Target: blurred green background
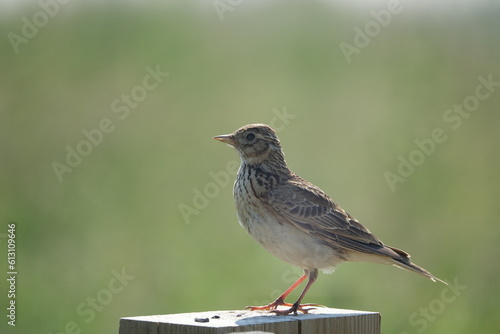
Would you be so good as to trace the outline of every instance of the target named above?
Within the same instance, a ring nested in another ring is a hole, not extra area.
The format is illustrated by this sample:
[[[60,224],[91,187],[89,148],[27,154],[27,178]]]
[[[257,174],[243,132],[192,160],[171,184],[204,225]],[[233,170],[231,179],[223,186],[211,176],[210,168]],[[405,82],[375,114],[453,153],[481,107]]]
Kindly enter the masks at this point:
[[[238,226],[232,198],[233,173],[227,164],[238,159],[235,151],[210,139],[249,123],[272,123],[278,129],[290,168],[320,187],[386,243],[407,250],[415,262],[451,283],[451,288],[391,267],[360,263],[340,265],[334,275],[321,275],[304,300],[333,307],[381,312],[384,333],[487,333],[500,329],[496,296],[500,295],[498,255],[500,86],[482,87],[479,77],[500,83],[499,4],[494,1],[402,1],[388,18],[388,1],[239,1],[116,1],[59,3],[48,1],[2,2],[0,31],[0,169],[1,313],[1,333],[60,333],[80,330],[84,333],[118,333],[119,317],[212,310],[233,309],[270,302],[299,276],[301,271],[269,255]],[[8,222],[17,222],[17,326],[7,326],[6,236]],[[396,174],[403,158],[419,165],[391,189],[386,179],[387,171]],[[435,128],[443,129],[446,139],[443,143],[428,143]],[[65,160],[72,149],[85,152],[80,162],[73,156],[73,168]],[[346,59],[340,45],[361,46]],[[446,111],[466,102],[472,112]],[[415,141],[426,141],[429,155],[421,154]],[[68,166],[58,178],[53,162]],[[152,80],[149,71],[169,72]],[[478,91],[489,96],[480,100],[473,97]],[[83,133],[94,134],[92,145]],[[104,122],[108,133],[96,130]]]

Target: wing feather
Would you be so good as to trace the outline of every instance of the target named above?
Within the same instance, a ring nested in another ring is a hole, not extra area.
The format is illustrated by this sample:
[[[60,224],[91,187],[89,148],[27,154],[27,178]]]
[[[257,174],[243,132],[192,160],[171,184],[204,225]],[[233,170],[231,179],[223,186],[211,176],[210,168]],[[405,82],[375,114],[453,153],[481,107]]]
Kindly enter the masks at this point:
[[[269,204],[287,221],[302,230],[322,239],[325,243],[340,246],[343,248],[371,254],[375,254],[393,257],[400,257],[396,253],[388,248],[366,228],[341,208],[329,197],[320,189],[312,184],[298,177],[295,179],[289,180],[285,183],[274,189],[269,193],[268,200]]]

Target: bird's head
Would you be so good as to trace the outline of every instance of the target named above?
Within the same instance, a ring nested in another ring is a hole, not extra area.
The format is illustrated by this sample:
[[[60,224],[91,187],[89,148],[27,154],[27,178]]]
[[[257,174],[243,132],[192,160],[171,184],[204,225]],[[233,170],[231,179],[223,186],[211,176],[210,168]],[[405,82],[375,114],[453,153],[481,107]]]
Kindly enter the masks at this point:
[[[243,162],[250,164],[258,164],[263,162],[268,159],[274,159],[279,158],[284,160],[279,140],[276,135],[274,130],[270,126],[263,124],[251,124],[242,127],[230,134],[216,136],[212,138],[225,143],[226,143],[235,148],[239,153]]]

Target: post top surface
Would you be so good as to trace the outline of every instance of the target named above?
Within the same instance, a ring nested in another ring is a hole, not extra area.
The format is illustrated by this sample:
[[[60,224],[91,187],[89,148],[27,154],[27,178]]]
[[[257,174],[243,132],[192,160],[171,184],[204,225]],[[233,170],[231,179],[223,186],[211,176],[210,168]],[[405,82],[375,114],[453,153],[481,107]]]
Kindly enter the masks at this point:
[[[228,327],[280,322],[289,321],[298,321],[337,317],[369,315],[375,315],[379,313],[373,312],[341,309],[325,308],[320,307],[310,310],[308,314],[303,314],[282,316],[278,316],[267,311],[232,310],[226,311],[213,311],[173,314],[130,317],[121,318],[124,320],[130,320],[144,322],[162,323],[210,327]]]

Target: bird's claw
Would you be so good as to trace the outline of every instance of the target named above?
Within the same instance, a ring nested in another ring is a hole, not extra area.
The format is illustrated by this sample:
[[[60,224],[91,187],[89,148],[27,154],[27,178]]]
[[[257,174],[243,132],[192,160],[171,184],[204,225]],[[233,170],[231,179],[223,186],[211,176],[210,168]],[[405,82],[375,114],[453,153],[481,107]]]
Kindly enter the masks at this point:
[[[272,310],[271,312],[276,314],[277,315],[281,316],[282,315],[288,315],[292,313],[295,315],[298,315],[298,312],[302,312],[304,314],[308,314],[309,311],[317,308],[318,307],[324,307],[323,305],[317,304],[304,304],[296,305],[298,304],[293,304],[290,309],[286,310]]]
[[[300,312],[307,315],[308,311],[319,307],[326,307],[319,304],[294,304],[286,303],[282,300],[278,299],[277,300],[267,305],[263,306],[248,306],[244,308],[253,311],[269,311],[278,315],[288,315],[292,313],[296,315]],[[286,310],[278,310],[278,306],[285,306],[290,308]]]
[[[282,298],[278,298],[278,299],[271,303],[267,305],[261,306],[248,306],[244,308],[253,311],[265,311],[267,310],[272,311],[277,310],[278,305],[279,306],[283,306],[292,307],[293,305],[289,303],[285,303]]]

